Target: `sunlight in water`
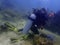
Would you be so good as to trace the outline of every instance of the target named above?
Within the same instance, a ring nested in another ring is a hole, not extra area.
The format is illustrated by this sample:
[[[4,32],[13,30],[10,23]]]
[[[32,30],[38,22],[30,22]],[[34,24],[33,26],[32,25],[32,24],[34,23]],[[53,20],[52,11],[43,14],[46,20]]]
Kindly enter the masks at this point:
[[[49,2],[49,0],[39,0],[45,2]]]
[[[41,0],[44,1],[50,1],[48,0]]]

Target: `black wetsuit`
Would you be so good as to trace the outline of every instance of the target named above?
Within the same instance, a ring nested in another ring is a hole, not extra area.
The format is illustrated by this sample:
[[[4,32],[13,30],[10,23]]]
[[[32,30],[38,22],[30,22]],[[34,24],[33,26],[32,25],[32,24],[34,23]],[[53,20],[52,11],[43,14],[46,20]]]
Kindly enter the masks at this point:
[[[32,27],[31,28],[31,32],[32,30],[34,34],[39,34],[38,28],[41,28],[42,25],[43,27],[46,23],[46,19],[48,19],[44,16],[47,15],[40,12],[42,11],[39,10],[35,13],[36,19],[34,20],[30,18],[29,19],[34,21]],[[36,25],[38,26],[35,26]]]

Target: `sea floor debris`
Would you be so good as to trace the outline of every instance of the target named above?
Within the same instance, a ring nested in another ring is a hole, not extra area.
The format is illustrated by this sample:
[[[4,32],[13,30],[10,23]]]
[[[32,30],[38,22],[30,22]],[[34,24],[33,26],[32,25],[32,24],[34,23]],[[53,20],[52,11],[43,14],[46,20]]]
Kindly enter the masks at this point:
[[[28,39],[28,40],[22,40],[20,38],[21,35],[17,34],[18,32],[17,33],[14,31],[14,28],[16,28],[14,25],[8,23],[5,23],[0,27],[0,32],[2,33],[0,34],[0,45],[54,45],[54,42],[53,41],[47,38],[45,34],[42,33],[41,35],[33,35],[34,36],[30,35],[31,38]],[[4,29],[2,27],[5,27],[5,32]],[[1,32],[1,30],[4,30]],[[17,30],[19,30],[17,29]],[[5,26],[6,26],[6,27]],[[7,31],[6,30],[7,30]],[[45,36],[45,37],[44,36]]]

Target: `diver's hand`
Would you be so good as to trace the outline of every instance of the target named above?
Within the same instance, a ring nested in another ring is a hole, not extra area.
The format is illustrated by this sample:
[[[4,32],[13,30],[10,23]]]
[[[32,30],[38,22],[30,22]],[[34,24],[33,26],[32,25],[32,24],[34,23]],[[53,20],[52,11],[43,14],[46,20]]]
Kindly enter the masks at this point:
[[[41,26],[41,30],[43,30],[43,28],[45,27]]]

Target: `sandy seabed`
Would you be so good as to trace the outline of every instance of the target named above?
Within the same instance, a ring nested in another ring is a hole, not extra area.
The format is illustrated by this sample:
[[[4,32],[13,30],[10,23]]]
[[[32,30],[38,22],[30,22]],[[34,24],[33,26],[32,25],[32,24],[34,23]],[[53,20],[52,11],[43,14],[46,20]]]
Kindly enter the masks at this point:
[[[0,45],[32,45],[29,41],[19,40],[19,41],[15,43],[11,43],[10,37],[11,38],[15,38],[19,36],[15,33],[13,32],[6,32],[8,33],[5,32],[1,34],[0,35]]]

